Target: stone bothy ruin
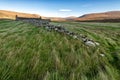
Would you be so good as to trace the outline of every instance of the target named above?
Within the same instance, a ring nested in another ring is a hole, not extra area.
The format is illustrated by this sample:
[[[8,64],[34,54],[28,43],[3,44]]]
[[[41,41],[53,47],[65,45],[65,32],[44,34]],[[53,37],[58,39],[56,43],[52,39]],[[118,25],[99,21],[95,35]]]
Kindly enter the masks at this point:
[[[50,19],[42,19],[41,17],[37,18],[30,18],[22,17],[18,17],[16,14],[16,21],[21,21],[31,23],[37,26],[39,26],[48,25],[50,21]]]

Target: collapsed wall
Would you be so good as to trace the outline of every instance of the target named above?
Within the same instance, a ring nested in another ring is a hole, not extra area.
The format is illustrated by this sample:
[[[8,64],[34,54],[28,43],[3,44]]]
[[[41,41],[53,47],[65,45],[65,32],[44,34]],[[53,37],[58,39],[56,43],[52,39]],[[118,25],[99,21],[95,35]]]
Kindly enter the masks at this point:
[[[50,20],[48,19],[41,19],[41,17],[39,18],[25,18],[16,16],[16,21],[21,21],[31,23],[39,27],[41,27],[41,26],[45,28],[46,30],[50,31],[54,31],[65,34],[74,38],[75,39],[81,40],[84,44],[90,46],[94,46],[94,47],[99,45],[100,44],[96,42],[91,39],[90,39],[86,36],[82,34],[78,34],[67,30],[62,26],[58,25],[53,25],[49,24]]]
[[[101,45],[97,42],[89,38],[85,35],[81,34],[78,34],[74,32],[72,32],[64,28],[64,26],[58,25],[45,25],[47,26],[43,26],[49,31],[55,31],[69,36],[73,38],[81,41],[86,45],[96,47],[94,46],[98,46]]]

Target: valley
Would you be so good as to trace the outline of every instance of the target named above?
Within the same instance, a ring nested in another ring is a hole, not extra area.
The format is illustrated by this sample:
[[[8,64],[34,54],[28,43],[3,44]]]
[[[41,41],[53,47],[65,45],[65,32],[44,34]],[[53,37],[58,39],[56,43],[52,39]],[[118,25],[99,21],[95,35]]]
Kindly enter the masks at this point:
[[[79,34],[84,34],[88,36],[90,38],[100,43],[100,45],[96,47],[87,46],[82,42],[64,34],[59,33],[54,31],[49,31],[47,30],[43,27],[38,27],[34,25],[20,21],[8,20],[0,20],[0,73],[0,80],[40,80],[38,79],[45,80],[119,80],[120,76],[120,64],[119,66],[120,58],[120,54],[119,56],[120,50],[120,23],[99,23],[95,22],[91,23],[87,22],[52,22],[49,24],[56,25],[60,25],[64,26],[64,28],[70,31],[75,32]]]

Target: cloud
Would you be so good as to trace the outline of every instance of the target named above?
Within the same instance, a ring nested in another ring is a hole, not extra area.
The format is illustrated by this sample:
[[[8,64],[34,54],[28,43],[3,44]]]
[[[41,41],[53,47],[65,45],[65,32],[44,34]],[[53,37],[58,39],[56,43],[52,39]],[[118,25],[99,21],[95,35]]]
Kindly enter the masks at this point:
[[[60,12],[71,12],[73,10],[69,9],[59,9]]]

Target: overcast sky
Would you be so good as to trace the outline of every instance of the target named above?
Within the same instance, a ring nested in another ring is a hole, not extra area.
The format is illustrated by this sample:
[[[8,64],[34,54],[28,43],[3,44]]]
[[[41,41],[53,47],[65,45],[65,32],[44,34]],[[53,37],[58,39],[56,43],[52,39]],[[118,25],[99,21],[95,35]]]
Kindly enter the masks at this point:
[[[117,11],[119,10],[120,12],[120,0],[0,0],[0,10],[6,10],[15,11],[22,12],[31,13],[40,14],[41,16],[54,17],[52,16],[57,17],[61,17],[76,16],[80,16],[84,14],[99,12],[113,11]]]

